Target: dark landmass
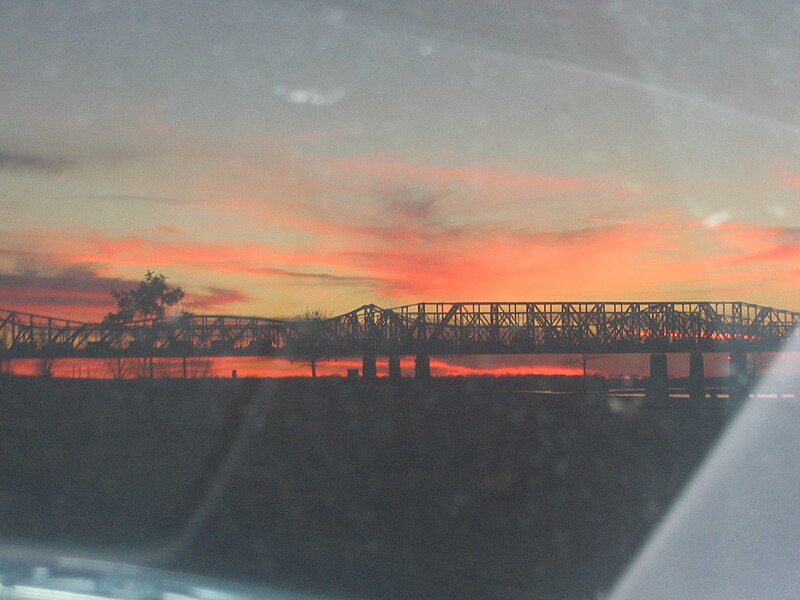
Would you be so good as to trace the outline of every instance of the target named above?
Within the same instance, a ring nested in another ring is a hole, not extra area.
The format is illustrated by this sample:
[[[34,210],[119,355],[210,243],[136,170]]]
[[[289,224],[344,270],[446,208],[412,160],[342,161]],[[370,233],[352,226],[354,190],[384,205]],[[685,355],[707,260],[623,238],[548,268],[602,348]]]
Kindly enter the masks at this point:
[[[159,566],[342,596],[397,598],[595,598],[613,583],[723,427],[727,413],[720,400],[649,399],[608,395],[605,390],[622,384],[592,377],[583,394],[580,377],[453,378],[373,384],[345,379],[97,381],[0,376],[0,534],[22,539],[128,549],[143,547],[170,550],[156,557]]]

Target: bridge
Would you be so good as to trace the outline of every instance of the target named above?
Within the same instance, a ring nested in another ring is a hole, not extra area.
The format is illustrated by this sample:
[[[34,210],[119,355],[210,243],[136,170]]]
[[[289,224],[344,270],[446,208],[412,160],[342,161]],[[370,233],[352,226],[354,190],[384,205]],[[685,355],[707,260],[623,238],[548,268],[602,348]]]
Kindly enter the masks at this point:
[[[319,356],[363,356],[365,376],[375,376],[375,356],[388,356],[390,376],[399,376],[399,356],[415,355],[417,375],[423,377],[430,374],[429,357],[433,355],[496,354],[583,354],[650,353],[652,375],[666,373],[666,353],[690,353],[693,371],[702,370],[702,353],[730,352],[733,366],[741,370],[747,352],[779,351],[791,336],[798,335],[800,313],[742,302],[463,302],[459,303],[416,303],[388,309],[369,304],[339,316],[314,320],[294,320],[222,315],[186,315],[157,321],[147,320],[119,324],[89,323],[0,309],[0,357],[7,359],[46,357],[99,358],[109,357],[270,356],[296,357]]]

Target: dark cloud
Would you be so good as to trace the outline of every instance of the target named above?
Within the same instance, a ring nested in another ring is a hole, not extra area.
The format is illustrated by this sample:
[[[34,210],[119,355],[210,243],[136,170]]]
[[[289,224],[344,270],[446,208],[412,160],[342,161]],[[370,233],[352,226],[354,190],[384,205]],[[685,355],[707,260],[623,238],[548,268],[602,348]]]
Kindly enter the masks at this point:
[[[0,151],[0,170],[4,170],[16,172],[53,173],[59,173],[75,165],[75,160],[65,157],[39,155],[28,153],[19,153],[4,151]]]
[[[0,273],[0,305],[4,308],[81,320],[92,320],[101,318],[115,306],[110,293],[114,289],[126,289],[134,286],[135,282],[123,279],[100,276],[89,268],[81,266],[71,266],[54,271],[42,273],[29,265],[15,272]]]
[[[0,272],[0,308],[84,321],[98,321],[115,308],[115,302],[111,295],[111,290],[126,290],[134,287],[140,282],[128,279],[102,276],[89,265],[57,265],[44,260],[26,258],[19,261],[14,272]],[[251,299],[239,289],[212,287],[196,293],[176,283],[169,282],[187,291],[185,306],[190,310],[198,312],[213,312]]]
[[[386,281],[380,278],[364,276],[337,275],[328,273],[296,271],[272,267],[248,267],[241,270],[256,274],[277,276],[301,280],[305,280],[311,283],[326,285],[352,284],[371,285],[383,284]]]
[[[429,222],[435,215],[435,203],[443,198],[444,194],[418,189],[393,188],[377,192],[388,213],[402,218],[420,222]]]

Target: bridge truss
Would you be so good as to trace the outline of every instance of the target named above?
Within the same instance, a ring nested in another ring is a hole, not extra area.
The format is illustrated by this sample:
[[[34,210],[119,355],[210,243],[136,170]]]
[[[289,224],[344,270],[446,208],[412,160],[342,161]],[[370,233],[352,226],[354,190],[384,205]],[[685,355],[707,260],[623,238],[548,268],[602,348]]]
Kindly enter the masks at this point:
[[[476,303],[418,303],[387,309],[368,304],[345,314],[316,322],[221,315],[193,315],[155,321],[140,321],[121,324],[85,323],[0,308],[0,353],[4,358],[150,356],[302,356],[312,344],[315,352],[330,356],[381,355],[412,355],[625,353],[778,351],[792,335],[798,335],[800,313],[741,302],[576,303],[568,302],[508,302]]]

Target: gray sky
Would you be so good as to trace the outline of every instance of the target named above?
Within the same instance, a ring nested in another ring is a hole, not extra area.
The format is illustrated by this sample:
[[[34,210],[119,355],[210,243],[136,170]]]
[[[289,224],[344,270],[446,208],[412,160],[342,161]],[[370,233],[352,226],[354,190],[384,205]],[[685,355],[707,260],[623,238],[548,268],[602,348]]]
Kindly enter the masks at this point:
[[[76,289],[87,289],[87,282],[138,278],[148,267],[170,274],[211,310],[286,315],[313,304],[338,312],[372,300],[389,306],[417,300],[551,299],[742,299],[800,310],[800,211],[800,15],[793,3],[739,3],[734,9],[702,2],[555,4],[530,8],[530,2],[417,2],[413,2],[69,3],[4,2],[0,9],[0,270],[16,283],[0,293],[0,305],[23,304],[61,314],[87,306],[70,305],[64,274],[75,273]]]

